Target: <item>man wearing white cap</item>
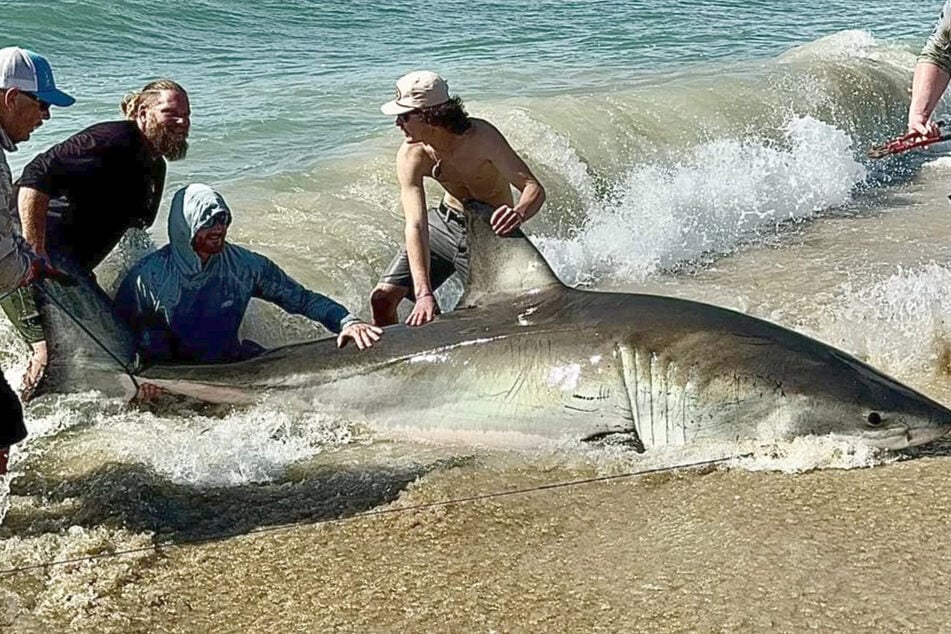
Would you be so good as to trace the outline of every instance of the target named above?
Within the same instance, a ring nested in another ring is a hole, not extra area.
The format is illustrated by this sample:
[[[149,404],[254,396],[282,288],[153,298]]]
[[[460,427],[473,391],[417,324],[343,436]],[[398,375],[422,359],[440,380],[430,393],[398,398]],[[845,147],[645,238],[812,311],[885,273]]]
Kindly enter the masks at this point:
[[[406,247],[398,253],[371,294],[371,305],[375,324],[381,326],[397,323],[397,305],[406,296],[416,303],[406,323],[411,326],[422,325],[432,320],[439,310],[432,293],[455,272],[468,277],[468,256],[466,208],[491,207],[491,226],[498,236],[508,235],[537,213],[545,200],[545,191],[531,171],[498,130],[488,122],[468,116],[459,97],[449,95],[447,81],[431,71],[416,71],[401,77],[397,83],[397,98],[380,106],[383,113],[394,117],[405,138],[397,154],[397,172],[405,221]],[[427,211],[424,184],[426,176],[435,180],[446,190],[440,205]],[[518,202],[513,201],[512,186],[521,192]]]
[[[16,144],[28,140],[32,132],[50,117],[50,105],[68,106],[74,103],[74,99],[56,88],[49,63],[40,55],[18,47],[0,48],[0,156],[0,295],[4,295],[31,283],[45,274],[53,273],[45,265],[15,233],[11,212],[12,200],[12,176],[4,153],[17,150]],[[0,474],[5,473],[9,446],[23,439],[26,435],[21,405],[0,371]]]

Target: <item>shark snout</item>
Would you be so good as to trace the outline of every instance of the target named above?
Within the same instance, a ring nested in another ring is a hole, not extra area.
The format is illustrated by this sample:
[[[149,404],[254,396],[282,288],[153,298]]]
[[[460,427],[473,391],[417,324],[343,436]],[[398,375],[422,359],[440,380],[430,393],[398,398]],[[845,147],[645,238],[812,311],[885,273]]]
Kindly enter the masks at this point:
[[[865,444],[883,449],[898,450],[929,443],[951,433],[951,411],[939,404],[922,396],[913,400],[909,399],[899,405],[892,403],[891,407],[877,408],[864,415],[858,435]]]
[[[939,439],[951,433],[951,411],[945,410],[946,413],[930,421],[930,424],[918,426],[910,426],[907,432],[907,446],[910,447],[928,443]]]
[[[868,443],[878,447],[894,450],[917,446],[938,440],[951,432],[951,411],[945,410],[931,416],[916,418],[906,422],[889,430],[882,430],[881,435],[867,434],[865,439]]]

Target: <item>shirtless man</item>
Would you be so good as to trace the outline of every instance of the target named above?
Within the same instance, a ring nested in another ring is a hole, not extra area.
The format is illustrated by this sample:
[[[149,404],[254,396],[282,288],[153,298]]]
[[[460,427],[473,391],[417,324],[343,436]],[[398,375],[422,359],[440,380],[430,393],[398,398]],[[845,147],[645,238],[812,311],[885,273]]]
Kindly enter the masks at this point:
[[[439,311],[433,293],[454,271],[468,277],[468,252],[465,204],[482,203],[495,209],[490,221],[493,231],[500,236],[508,235],[537,213],[545,200],[545,190],[498,130],[488,122],[467,116],[459,96],[450,97],[446,81],[431,71],[417,71],[404,76],[397,81],[397,98],[381,106],[382,113],[393,116],[405,137],[397,155],[397,171],[405,220],[406,248],[397,253],[370,297],[374,325],[383,326],[397,323],[397,305],[405,297],[415,300],[415,306],[406,323],[418,327],[432,320]],[[424,183],[425,176],[435,179],[446,192],[439,206],[427,210]],[[512,186],[521,192],[517,205],[513,199]]]

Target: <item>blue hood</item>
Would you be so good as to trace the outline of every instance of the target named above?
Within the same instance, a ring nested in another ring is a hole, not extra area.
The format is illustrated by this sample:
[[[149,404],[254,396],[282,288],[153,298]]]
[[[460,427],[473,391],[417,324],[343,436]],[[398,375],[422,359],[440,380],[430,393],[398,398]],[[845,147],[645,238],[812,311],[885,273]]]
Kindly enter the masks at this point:
[[[172,200],[168,223],[168,234],[174,263],[187,279],[199,275],[202,271],[201,261],[192,246],[192,242],[199,229],[214,217],[224,213],[227,217],[226,224],[230,227],[232,214],[223,197],[209,186],[202,184],[192,184],[177,191]]]
[[[193,184],[175,192],[169,215],[169,244],[146,256],[132,267],[121,284],[115,299],[116,308],[135,333],[137,348],[144,359],[155,361],[221,362],[242,360],[261,353],[262,347],[241,340],[239,333],[248,305],[255,298],[274,303],[288,312],[306,316],[336,333],[356,318],[346,308],[322,294],[307,289],[290,277],[270,259],[227,241],[222,251],[208,260],[203,267],[191,243],[203,224],[222,214],[230,227],[231,212],[221,196],[207,185]]]

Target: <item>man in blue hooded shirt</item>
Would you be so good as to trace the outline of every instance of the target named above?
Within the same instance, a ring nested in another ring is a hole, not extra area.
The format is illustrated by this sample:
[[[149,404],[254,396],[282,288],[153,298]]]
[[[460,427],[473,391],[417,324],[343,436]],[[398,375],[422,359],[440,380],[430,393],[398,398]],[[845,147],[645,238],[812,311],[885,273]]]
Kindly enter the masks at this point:
[[[116,308],[135,332],[139,352],[144,361],[230,362],[244,360],[265,352],[259,344],[238,339],[238,331],[252,296],[274,303],[290,313],[300,314],[318,322],[338,335],[337,344],[341,347],[352,339],[360,350],[368,348],[381,338],[382,330],[363,322],[332,299],[303,287],[269,259],[225,240],[233,215],[221,195],[206,185],[194,184],[178,190],[172,201],[168,224],[169,244],[139,260],[126,275],[115,298]]]

